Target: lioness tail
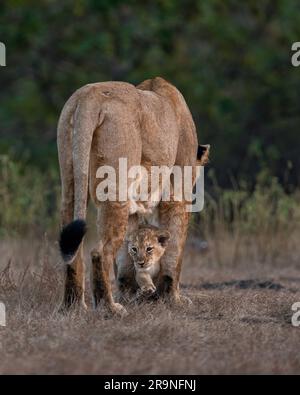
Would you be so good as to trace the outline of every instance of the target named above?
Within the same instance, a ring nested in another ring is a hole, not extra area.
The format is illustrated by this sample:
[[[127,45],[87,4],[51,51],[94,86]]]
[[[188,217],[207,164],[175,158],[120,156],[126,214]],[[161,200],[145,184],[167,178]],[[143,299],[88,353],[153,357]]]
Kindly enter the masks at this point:
[[[71,263],[72,259],[76,252],[86,232],[86,221],[79,219],[73,221],[64,227],[63,228],[60,234],[59,244],[60,250],[62,257],[65,262]]]

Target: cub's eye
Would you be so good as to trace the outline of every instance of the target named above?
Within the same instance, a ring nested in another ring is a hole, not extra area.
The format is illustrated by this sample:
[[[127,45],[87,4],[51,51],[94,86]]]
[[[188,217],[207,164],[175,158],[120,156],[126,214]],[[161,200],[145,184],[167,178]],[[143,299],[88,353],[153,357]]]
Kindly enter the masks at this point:
[[[131,252],[134,254],[138,253],[137,252],[137,248],[135,247],[131,247]]]
[[[153,247],[147,247],[146,250],[147,253],[151,254],[153,250]]]

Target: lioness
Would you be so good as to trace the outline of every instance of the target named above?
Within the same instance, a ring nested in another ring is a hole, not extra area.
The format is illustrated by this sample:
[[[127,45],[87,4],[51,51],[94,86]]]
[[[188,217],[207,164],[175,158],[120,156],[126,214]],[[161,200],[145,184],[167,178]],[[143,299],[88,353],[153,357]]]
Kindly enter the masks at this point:
[[[65,104],[58,123],[58,149],[62,187],[62,193],[60,250],[66,263],[66,275],[64,299],[64,307],[70,307],[73,303],[81,302],[84,307],[84,270],[82,241],[86,231],[86,215],[88,199],[91,198],[98,209],[98,217],[97,221],[99,240],[97,250],[101,259],[93,263],[92,274],[93,301],[96,307],[101,301],[113,313],[124,313],[123,305],[114,302],[109,279],[110,269],[116,259],[120,260],[116,272],[117,285],[121,293],[126,289],[127,279],[128,254],[124,254],[124,241],[127,230],[130,232],[138,226],[138,216],[147,213],[148,219],[156,218],[160,226],[170,231],[170,241],[161,260],[162,273],[158,291],[161,296],[166,296],[175,303],[182,300],[179,290],[179,278],[181,269],[183,249],[186,237],[189,215],[185,208],[186,200],[177,201],[171,197],[170,201],[143,202],[139,205],[133,203],[131,199],[125,201],[98,201],[96,194],[97,185],[105,178],[97,178],[96,174],[99,167],[106,165],[112,166],[118,175],[119,165],[119,158],[127,158],[128,166],[142,165],[146,168],[163,165],[171,168],[175,165],[182,167],[191,165],[194,170],[196,165],[198,144],[196,130],[191,114],[181,93],[172,85],[160,77],[147,80],[136,86],[123,82],[109,82],[89,84],[76,91]],[[200,149],[202,162],[207,159],[208,147]],[[119,189],[120,181],[117,177],[115,189]]]

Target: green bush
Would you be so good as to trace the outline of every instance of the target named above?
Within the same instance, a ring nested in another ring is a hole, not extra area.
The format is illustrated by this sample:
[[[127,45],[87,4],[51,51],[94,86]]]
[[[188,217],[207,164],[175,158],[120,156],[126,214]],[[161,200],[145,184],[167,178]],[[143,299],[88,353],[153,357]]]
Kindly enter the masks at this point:
[[[218,186],[214,174],[209,174],[212,181],[212,186],[205,196],[205,204],[203,212],[200,215],[200,220],[207,230],[214,232],[218,230],[233,231],[238,231],[245,234],[251,234],[274,233],[283,231],[287,232],[291,232],[293,228],[299,227],[300,223],[299,190],[291,194],[286,193],[283,187],[276,177],[270,175],[269,171],[266,169],[258,174],[255,186],[252,192],[249,190],[246,183],[234,184],[232,189],[222,189]],[[196,222],[199,222],[199,218],[196,218]]]
[[[299,191],[288,195],[276,178],[271,176],[267,170],[259,174],[254,191],[249,191],[247,184],[242,182],[238,185],[234,184],[232,189],[223,189],[219,186],[213,173],[208,175],[212,182],[212,186],[205,196],[205,204],[203,212],[193,215],[192,225],[203,230],[214,234],[222,232],[238,232],[251,235],[274,233],[283,231],[287,234],[300,225]],[[34,167],[23,161],[13,161],[7,156],[0,156],[0,199],[1,203],[0,218],[0,235],[19,234],[23,232],[56,232],[59,226],[60,188],[60,181],[57,173],[52,171],[43,172],[38,168]]]
[[[58,208],[58,190],[59,182],[57,176],[51,173],[45,174],[40,170],[25,163],[12,161],[8,156],[0,156],[0,199],[1,203],[0,218],[0,231],[2,235],[12,233],[20,233],[24,232],[51,229],[58,220],[57,214]]]

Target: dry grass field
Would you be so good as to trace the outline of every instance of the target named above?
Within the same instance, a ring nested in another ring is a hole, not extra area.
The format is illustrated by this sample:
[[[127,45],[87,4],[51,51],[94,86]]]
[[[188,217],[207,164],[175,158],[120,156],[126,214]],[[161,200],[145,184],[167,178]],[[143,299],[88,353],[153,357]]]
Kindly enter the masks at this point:
[[[201,244],[198,238],[190,237],[186,247],[182,280],[182,291],[193,300],[193,305],[185,308],[171,308],[161,302],[130,307],[128,316],[124,318],[107,318],[101,311],[73,312],[63,316],[58,311],[61,296],[63,271],[59,260],[55,243],[44,239],[2,240],[0,247],[0,301],[5,302],[7,311],[7,326],[0,329],[0,373],[43,374],[221,374],[264,373],[275,374],[300,373],[300,328],[291,326],[292,304],[300,300],[300,285],[299,262],[300,256],[299,235],[292,234],[287,237],[280,235],[267,240],[255,238],[238,239],[219,235]],[[86,249],[87,253],[92,245],[90,240]],[[88,305],[90,292],[87,280]]]

